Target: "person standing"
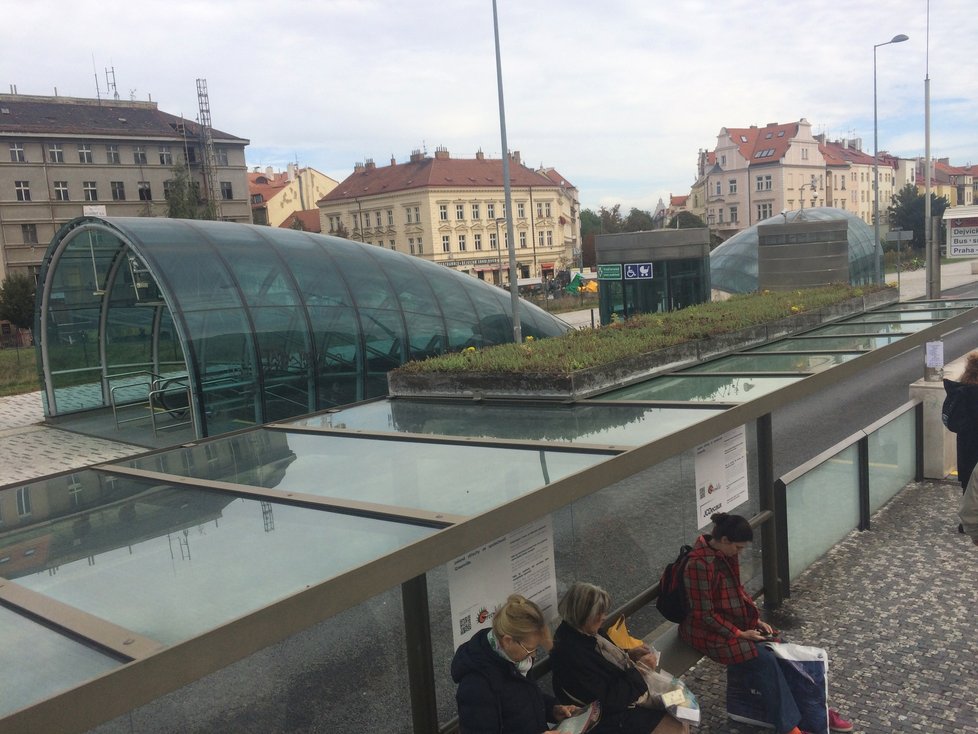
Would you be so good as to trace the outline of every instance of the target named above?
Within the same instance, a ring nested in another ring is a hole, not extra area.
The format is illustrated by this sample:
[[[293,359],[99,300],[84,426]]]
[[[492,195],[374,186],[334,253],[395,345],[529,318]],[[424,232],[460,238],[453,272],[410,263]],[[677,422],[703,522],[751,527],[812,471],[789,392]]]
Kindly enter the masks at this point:
[[[967,355],[964,369],[958,382],[946,378],[943,382],[947,396],[942,407],[942,419],[946,427],[956,434],[956,444],[958,479],[963,490],[967,487],[971,475],[978,462],[978,351],[973,351]]]

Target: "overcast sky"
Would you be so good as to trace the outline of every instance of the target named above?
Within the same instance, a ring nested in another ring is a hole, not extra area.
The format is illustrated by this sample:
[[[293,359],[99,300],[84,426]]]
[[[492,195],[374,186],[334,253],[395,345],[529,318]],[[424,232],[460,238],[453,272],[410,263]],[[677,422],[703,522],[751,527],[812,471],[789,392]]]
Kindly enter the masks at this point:
[[[660,197],[689,193],[699,148],[713,149],[719,129],[806,119],[831,138],[861,137],[865,151],[873,150],[873,46],[904,32],[911,40],[878,49],[879,147],[906,158],[924,154],[924,79],[927,72],[927,0],[848,3],[789,0],[497,0],[509,149],[519,150],[527,164],[552,166],[579,188],[582,205],[653,208]],[[114,67],[118,92],[123,98],[154,99],[166,112],[197,118],[196,78],[207,79],[214,127],[250,140],[248,165],[281,168],[294,159],[342,181],[360,160],[405,161],[413,150],[446,146],[454,157],[473,157],[477,149],[497,158],[501,150],[490,0],[99,0],[7,0],[2,13],[6,33],[0,46],[1,92],[16,84],[18,93],[94,97],[96,68],[103,97],[106,93],[105,67]],[[933,157],[950,157],[953,164],[978,163],[978,82],[973,55],[978,29],[975,0],[933,0],[930,11],[931,145]]]

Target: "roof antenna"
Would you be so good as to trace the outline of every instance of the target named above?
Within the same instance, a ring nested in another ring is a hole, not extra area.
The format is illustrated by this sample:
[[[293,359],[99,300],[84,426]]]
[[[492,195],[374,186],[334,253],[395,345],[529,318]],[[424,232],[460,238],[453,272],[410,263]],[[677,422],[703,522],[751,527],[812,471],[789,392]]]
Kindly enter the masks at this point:
[[[97,68],[95,62],[94,53],[92,53],[93,72],[95,79],[97,98],[100,104],[101,99],[100,95],[99,80],[97,72]]]

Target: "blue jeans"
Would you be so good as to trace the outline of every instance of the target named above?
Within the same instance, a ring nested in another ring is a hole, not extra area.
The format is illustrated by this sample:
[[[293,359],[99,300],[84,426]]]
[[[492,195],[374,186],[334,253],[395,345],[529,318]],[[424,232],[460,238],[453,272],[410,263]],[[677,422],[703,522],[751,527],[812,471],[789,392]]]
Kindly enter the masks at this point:
[[[801,716],[775,655],[766,646],[756,645],[758,656],[748,661],[731,665],[728,669],[737,671],[742,678],[748,681],[753,688],[760,692],[765,705],[767,721],[771,723],[779,734],[789,732],[801,722]]]

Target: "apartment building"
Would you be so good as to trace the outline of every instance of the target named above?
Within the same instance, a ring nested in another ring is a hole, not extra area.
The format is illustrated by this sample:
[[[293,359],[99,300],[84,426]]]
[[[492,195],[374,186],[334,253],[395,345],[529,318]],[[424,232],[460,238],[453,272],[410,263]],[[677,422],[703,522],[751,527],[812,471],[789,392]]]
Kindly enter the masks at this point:
[[[399,163],[392,157],[388,166],[376,166],[372,159],[355,165],[355,172],[319,201],[323,231],[414,255],[495,283],[508,282],[508,265],[502,160],[486,158],[481,151],[471,159],[452,158],[446,148],[440,146],[432,157],[415,150],[407,162]],[[579,200],[577,189],[553,168],[532,169],[522,164],[519,151],[510,155],[510,178],[516,258],[520,277],[548,277],[576,262],[580,246]]]
[[[164,216],[167,210],[166,197],[177,167],[186,163],[203,196],[213,200],[219,217],[228,221],[251,222],[244,150],[248,140],[212,128],[213,159],[205,162],[204,130],[195,122],[159,110],[156,102],[0,94],[0,278],[13,271],[37,275],[48,243],[63,224],[87,212],[110,216]],[[212,171],[209,182],[205,177],[205,171]]]
[[[262,171],[257,168],[248,173],[249,189],[253,223],[278,227],[288,220],[295,221],[294,213],[316,210],[316,202],[335,188],[339,182],[311,167],[300,167],[290,162],[284,172],[276,172],[270,167]]]
[[[978,200],[978,166],[954,166],[950,164],[949,157],[932,160],[931,192],[939,198],[946,197],[952,207],[957,206],[971,206]],[[915,183],[921,196],[925,191],[925,160],[921,158],[916,161]]]

